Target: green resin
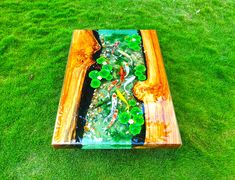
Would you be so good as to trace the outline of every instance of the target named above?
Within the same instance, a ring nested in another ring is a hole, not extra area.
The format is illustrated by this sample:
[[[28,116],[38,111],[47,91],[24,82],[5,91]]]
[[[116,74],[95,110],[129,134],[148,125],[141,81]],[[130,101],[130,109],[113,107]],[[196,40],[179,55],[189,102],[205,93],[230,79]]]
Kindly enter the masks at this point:
[[[94,148],[95,144],[99,144],[103,146],[112,146],[116,144],[119,146],[131,147],[131,139],[140,133],[144,122],[144,116],[142,108],[143,104],[135,99],[132,93],[132,89],[135,83],[146,79],[146,69],[143,56],[141,49],[141,38],[135,30],[125,31],[100,30],[98,31],[102,44],[102,52],[96,62],[100,67],[99,71],[95,70],[91,71],[88,76],[91,80],[90,86],[95,89],[91,103],[86,116],[86,126],[82,141],[82,143],[87,148],[91,147]]]

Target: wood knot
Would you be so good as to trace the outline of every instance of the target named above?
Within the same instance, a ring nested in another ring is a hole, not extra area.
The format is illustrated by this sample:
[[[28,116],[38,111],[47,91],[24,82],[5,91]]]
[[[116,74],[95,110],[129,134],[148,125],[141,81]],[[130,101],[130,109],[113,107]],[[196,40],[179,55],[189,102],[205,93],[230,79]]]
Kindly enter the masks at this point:
[[[133,89],[133,93],[136,98],[141,101],[144,101],[144,98],[149,97],[149,100],[151,100],[155,101],[159,98],[157,97],[163,96],[163,88],[162,84],[154,85],[152,85],[146,81],[144,82],[138,82],[134,85]]]

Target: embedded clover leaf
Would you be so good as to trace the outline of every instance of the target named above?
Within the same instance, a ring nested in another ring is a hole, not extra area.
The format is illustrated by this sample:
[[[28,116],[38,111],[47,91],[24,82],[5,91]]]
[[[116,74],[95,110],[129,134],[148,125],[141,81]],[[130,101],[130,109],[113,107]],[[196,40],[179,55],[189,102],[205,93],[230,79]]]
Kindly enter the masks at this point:
[[[132,41],[134,41],[135,43],[135,41],[139,43],[141,42],[141,40],[140,36],[136,34],[137,35],[132,35]]]
[[[143,73],[140,71],[135,71],[135,73],[134,73],[137,77],[142,75]]]
[[[132,38],[131,36],[126,36],[125,40],[127,43],[131,42]]]
[[[138,125],[143,125],[144,123],[144,119],[143,115],[135,115],[137,116],[133,116],[135,117],[133,118],[135,123]]]
[[[129,122],[127,121],[129,121],[131,117],[130,114],[126,112],[123,112],[119,114],[118,119],[122,124],[125,124]]]
[[[125,39],[126,42],[128,43],[135,42],[139,44],[141,41],[141,39],[139,35],[134,35],[130,36],[127,36]]]
[[[137,71],[144,72],[146,71],[146,67],[143,65],[139,65],[135,67],[136,72]]]
[[[146,67],[143,65],[139,65],[135,67],[135,71],[134,74],[139,78],[137,79],[141,81],[146,80],[146,74],[145,76]]]
[[[92,79],[94,79],[98,77],[99,76],[99,72],[97,70],[93,70],[92,72],[91,70],[88,76]]]
[[[101,84],[101,82],[97,79],[92,79],[91,84],[90,84],[92,88],[98,88]]]
[[[129,126],[129,130],[132,135],[136,135],[140,133],[141,131],[141,126],[135,125],[136,124],[132,124]]]
[[[129,101],[129,105],[131,106],[135,106],[136,105],[136,101],[132,99],[132,100]]]
[[[139,35],[134,35],[130,36],[127,36],[125,39],[125,40],[127,43],[129,48],[135,51],[139,51],[140,49],[140,45],[141,39]]]
[[[110,71],[112,71],[112,66],[108,64],[107,65],[103,65],[102,68],[103,69]]]
[[[110,74],[106,77],[104,78],[109,81],[112,80],[113,76]]]
[[[136,77],[138,77],[138,80],[142,81],[146,80],[146,76],[144,75],[140,75]]]
[[[100,70],[99,75],[103,78],[105,78],[109,76],[110,74],[110,72],[109,71],[105,69],[101,69],[101,72]]]
[[[128,46],[129,48],[135,51],[139,51],[140,50],[140,46],[138,44],[134,43],[129,43]]]
[[[100,57],[96,60],[98,64],[101,64],[106,61],[105,57]]]
[[[132,50],[139,51],[140,50],[140,46],[138,44],[134,43],[130,43],[129,46],[129,48],[134,49]]]
[[[133,107],[130,112],[133,116],[135,116],[139,114],[142,114],[142,110],[141,109],[137,107]]]

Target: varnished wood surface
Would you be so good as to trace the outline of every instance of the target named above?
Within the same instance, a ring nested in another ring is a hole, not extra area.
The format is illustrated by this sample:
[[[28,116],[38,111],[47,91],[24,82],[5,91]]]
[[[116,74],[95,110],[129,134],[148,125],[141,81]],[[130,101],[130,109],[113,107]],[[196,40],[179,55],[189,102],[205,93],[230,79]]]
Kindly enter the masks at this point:
[[[91,30],[78,30],[74,31],[71,45],[70,50],[63,87],[60,101],[57,116],[52,143],[54,146],[66,144],[72,144],[71,140],[75,139],[75,129],[77,117],[77,112],[80,102],[83,84],[85,77],[87,69],[95,62],[92,58],[93,54],[100,49],[100,45],[95,38]]]
[[[177,123],[173,105],[170,93],[167,79],[165,71],[162,57],[156,31],[152,30],[141,30],[142,39],[144,48],[146,62],[147,68],[147,80],[143,82],[137,82],[134,87],[133,90],[134,95],[140,100],[144,102],[145,112],[146,131],[145,142],[145,146],[154,147],[163,146],[170,146],[177,147],[182,144]]]

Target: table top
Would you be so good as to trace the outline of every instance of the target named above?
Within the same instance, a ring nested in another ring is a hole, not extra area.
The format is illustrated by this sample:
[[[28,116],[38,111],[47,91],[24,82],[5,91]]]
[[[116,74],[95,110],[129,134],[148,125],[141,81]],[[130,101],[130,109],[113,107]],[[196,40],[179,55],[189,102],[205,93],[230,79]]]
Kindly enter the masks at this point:
[[[166,75],[157,36],[156,31],[152,30],[75,30],[73,34],[63,87],[60,100],[52,143],[53,147],[67,147],[71,146],[86,149],[120,149],[143,148],[172,147],[178,147],[182,144]]]

